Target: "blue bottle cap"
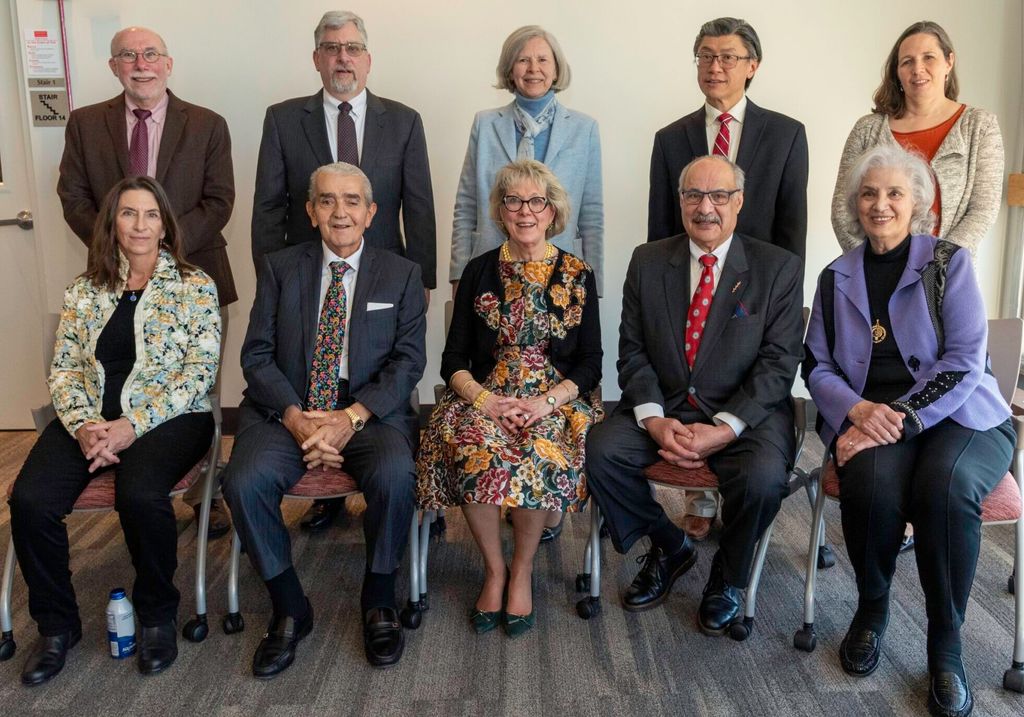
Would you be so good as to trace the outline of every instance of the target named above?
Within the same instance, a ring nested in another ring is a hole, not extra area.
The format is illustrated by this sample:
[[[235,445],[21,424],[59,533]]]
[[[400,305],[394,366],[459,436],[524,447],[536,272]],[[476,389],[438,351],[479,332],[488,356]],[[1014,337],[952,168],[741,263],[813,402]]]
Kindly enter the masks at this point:
[[[114,600],[121,599],[126,597],[126,592],[125,588],[121,587],[117,587],[110,591],[110,599]]]

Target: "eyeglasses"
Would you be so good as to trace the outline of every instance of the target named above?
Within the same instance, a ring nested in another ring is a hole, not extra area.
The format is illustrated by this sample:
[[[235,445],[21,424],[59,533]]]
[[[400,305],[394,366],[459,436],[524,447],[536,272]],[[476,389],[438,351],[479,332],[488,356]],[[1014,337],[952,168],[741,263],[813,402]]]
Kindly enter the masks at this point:
[[[536,196],[524,199],[514,195],[505,195],[501,200],[504,207],[511,212],[519,212],[525,203],[531,212],[535,214],[542,212],[550,203],[548,197]]]
[[[713,205],[719,206],[727,204],[732,196],[742,190],[738,189],[730,190],[720,190],[703,191],[691,189],[679,191],[684,203],[688,205],[695,205],[700,204],[705,196],[709,197]]]
[[[740,60],[749,60],[754,59],[750,56],[739,56],[731,53],[719,54],[715,54],[708,52],[700,52],[695,55],[695,64],[700,67],[710,67],[717,58],[722,69],[731,69],[735,67]]]
[[[359,57],[367,52],[367,47],[364,43],[354,42],[337,43],[335,42],[323,42],[318,45],[318,49],[327,56],[338,56],[341,52],[343,48],[349,57]]]
[[[122,50],[112,58],[125,65],[134,64],[140,56],[148,63],[155,63],[162,57],[167,57],[167,53],[162,53],[153,48],[148,48],[140,52],[129,50]]]

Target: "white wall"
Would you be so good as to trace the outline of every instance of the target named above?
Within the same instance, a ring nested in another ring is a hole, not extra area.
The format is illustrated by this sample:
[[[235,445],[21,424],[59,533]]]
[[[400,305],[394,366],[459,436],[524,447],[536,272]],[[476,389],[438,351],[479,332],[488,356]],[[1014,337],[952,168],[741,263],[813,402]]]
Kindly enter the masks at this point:
[[[538,2],[376,0],[348,7],[366,19],[373,62],[369,85],[375,93],[407,103],[422,113],[429,149],[438,222],[438,277],[446,279],[455,189],[474,112],[507,103],[511,96],[490,87],[501,42],[519,24],[540,23],[558,37],[574,70],[573,85],[559,100],[599,119],[604,147],[606,294],[602,306],[605,355],[605,397],[618,398],[614,368],[622,281],[632,248],[645,238],[648,165],[653,134],[659,128],[702,105],[690,51],[696,30],[715,13],[744,17],[760,32],[765,57],[749,93],[754,102],[797,118],[806,125],[810,149],[809,228],[805,303],[809,303],[816,273],[839,252],[829,221],[830,198],[843,141],[856,118],[868,111],[883,60],[896,36],[911,22],[926,18],[940,22],[951,34],[958,53],[963,101],[992,110],[999,116],[1007,148],[1019,147],[1017,117],[1021,110],[1021,0],[954,2],[943,0],[863,0],[859,3],[740,0],[717,6],[686,0],[653,0],[632,4],[609,0],[569,0]],[[72,0],[66,3],[73,94],[76,106],[102,101],[121,90],[106,65],[112,33],[129,24],[148,25],[162,34],[176,63],[170,85],[183,98],[225,115],[233,138],[237,199],[226,234],[241,301],[231,306],[232,323],[225,360],[224,405],[237,405],[243,385],[237,359],[255,286],[250,250],[249,229],[256,158],[265,106],[285,98],[315,93],[320,84],[311,62],[312,30],[327,5],[309,0],[179,0],[170,4],[135,0]],[[62,129],[39,128],[31,131],[37,194],[37,235],[46,246],[45,282],[52,310],[58,307],[63,286],[84,266],[85,250],[64,225],[54,190],[63,142]],[[997,312],[1006,210],[980,250],[978,268],[990,315]],[[438,381],[446,288],[438,290],[430,309],[423,399],[432,402],[429,386]],[[54,0],[9,0],[16,5],[20,29],[58,26]],[[1008,162],[1007,167],[1020,172],[1019,162]]]

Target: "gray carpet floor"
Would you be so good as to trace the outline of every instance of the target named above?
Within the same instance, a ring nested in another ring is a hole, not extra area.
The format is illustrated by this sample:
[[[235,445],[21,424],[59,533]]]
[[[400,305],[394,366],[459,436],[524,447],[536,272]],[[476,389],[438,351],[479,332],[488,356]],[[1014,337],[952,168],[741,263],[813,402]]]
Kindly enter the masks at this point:
[[[465,619],[478,589],[482,566],[460,512],[449,511],[447,535],[430,545],[430,608],[419,631],[406,631],[406,651],[400,665],[387,671],[371,670],[364,661],[357,613],[363,558],[361,499],[350,499],[350,518],[324,535],[308,537],[296,528],[307,503],[287,501],[283,512],[293,531],[295,563],[316,610],[315,632],[301,644],[295,665],[272,682],[259,682],[250,677],[250,661],[270,613],[264,589],[244,560],[240,590],[246,630],[230,637],[219,629],[226,602],[228,539],[211,543],[209,579],[210,636],[200,645],[179,640],[180,658],[164,675],[140,677],[133,660],[115,661],[106,652],[104,611],[109,588],[130,583],[132,572],[115,515],[74,515],[69,519],[74,577],[84,625],[84,640],[71,651],[66,669],[50,684],[28,690],[17,677],[36,633],[27,613],[25,587],[18,573],[13,604],[18,655],[0,665],[0,715],[16,715],[432,715],[896,715],[923,714],[927,687],[924,608],[913,555],[902,556],[894,584],[892,616],[879,669],[865,680],[843,674],[836,653],[857,601],[852,573],[843,548],[836,503],[827,506],[828,539],[836,548],[838,564],[818,577],[817,649],[809,654],[792,648],[793,631],[801,625],[804,557],[809,535],[809,508],[802,492],[787,500],[776,523],[761,588],[754,634],[744,643],[701,635],[693,619],[715,547],[715,535],[700,545],[698,566],[678,582],[667,603],[649,612],[634,615],[619,608],[617,595],[631,581],[642,546],[621,557],[604,541],[603,612],[588,623],[575,616],[574,576],[580,568],[588,531],[586,516],[572,516],[560,540],[540,548],[536,571],[537,628],[514,642],[498,631],[477,637]],[[1014,552],[1012,527],[987,527],[965,630],[965,659],[979,715],[1024,715],[1024,696],[1005,692],[1000,684],[1012,650],[1013,598],[1005,590]],[[178,504],[181,620],[192,610],[195,537],[190,511]],[[661,493],[672,514],[680,515],[679,493]],[[6,504],[0,510],[0,541],[10,534]],[[813,445],[803,460],[806,466],[816,461]]]

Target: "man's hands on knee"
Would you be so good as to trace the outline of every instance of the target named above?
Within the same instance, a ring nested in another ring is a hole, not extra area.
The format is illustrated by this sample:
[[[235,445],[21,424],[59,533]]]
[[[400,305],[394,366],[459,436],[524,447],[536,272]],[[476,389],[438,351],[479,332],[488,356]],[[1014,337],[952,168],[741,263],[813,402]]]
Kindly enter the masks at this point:
[[[673,418],[661,417],[650,417],[643,421],[644,427],[659,446],[659,454],[666,462],[679,467],[692,469],[701,467],[705,464],[700,455],[688,446],[694,435],[692,426],[688,426]]]
[[[702,460],[719,451],[735,439],[736,435],[731,427],[727,424],[717,425],[698,423],[686,425],[692,435],[689,440],[683,441],[683,445],[700,456]]]
[[[339,468],[344,460],[340,453],[354,432],[350,421],[343,411],[303,411],[297,406],[293,405],[286,409],[282,422],[289,431],[303,452],[303,459],[309,469],[321,466]]]

